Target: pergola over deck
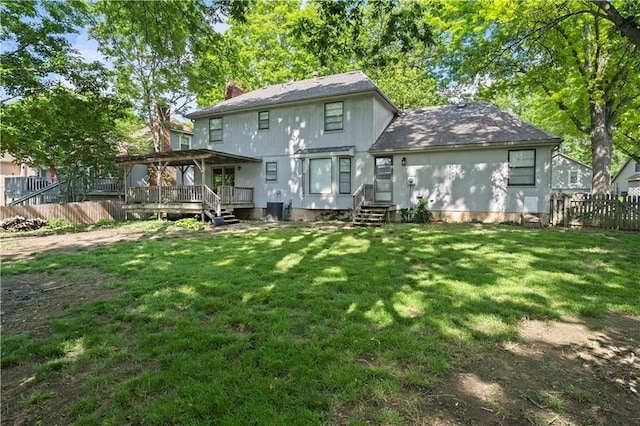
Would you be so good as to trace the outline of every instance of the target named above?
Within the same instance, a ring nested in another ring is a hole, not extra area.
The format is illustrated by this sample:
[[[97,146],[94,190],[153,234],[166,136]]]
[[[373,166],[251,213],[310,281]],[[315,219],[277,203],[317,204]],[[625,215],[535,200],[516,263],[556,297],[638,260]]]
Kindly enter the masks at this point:
[[[125,198],[124,209],[129,211],[169,213],[200,213],[204,215],[220,215],[223,206],[234,207],[253,207],[253,188],[230,186],[221,186],[213,190],[206,185],[207,179],[207,166],[233,166],[243,163],[260,163],[262,159],[225,153],[207,149],[187,150],[158,152],[146,154],[121,156],[116,157],[116,163],[124,166]],[[154,168],[159,178],[168,166],[182,168],[183,174],[186,167],[195,166],[201,173],[201,185],[181,185],[129,186],[129,178],[134,165],[144,165]]]

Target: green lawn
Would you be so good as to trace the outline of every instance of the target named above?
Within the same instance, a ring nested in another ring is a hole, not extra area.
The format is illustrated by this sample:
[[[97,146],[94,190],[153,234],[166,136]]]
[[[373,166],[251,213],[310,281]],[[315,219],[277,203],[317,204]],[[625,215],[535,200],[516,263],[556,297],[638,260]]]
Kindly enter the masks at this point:
[[[230,233],[201,234],[188,231],[182,236],[132,242],[122,242],[72,254],[43,254],[32,260],[2,263],[2,277],[24,274],[60,274],[80,268],[92,270],[121,293],[116,299],[89,303],[47,320],[53,331],[51,337],[34,339],[26,335],[2,337],[2,367],[35,360],[41,364],[35,380],[46,380],[68,371],[84,375],[79,397],[71,410],[79,424],[272,424],[308,424],[335,423],[348,417],[353,423],[396,423],[406,419],[401,403],[427,390],[441,374],[465,355],[484,346],[518,339],[516,322],[525,318],[555,319],[564,316],[597,316],[609,311],[640,314],[640,236],[636,234],[523,229],[518,227],[470,225],[422,226],[400,224],[378,229],[334,229],[300,226]],[[28,396],[37,399],[58,397],[54,392]]]

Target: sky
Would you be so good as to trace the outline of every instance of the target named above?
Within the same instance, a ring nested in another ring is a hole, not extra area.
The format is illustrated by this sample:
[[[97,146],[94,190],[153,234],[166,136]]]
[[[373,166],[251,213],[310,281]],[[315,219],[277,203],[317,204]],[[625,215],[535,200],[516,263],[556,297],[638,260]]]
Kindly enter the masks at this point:
[[[80,56],[87,62],[99,61],[112,70],[111,61],[102,55],[98,50],[98,42],[89,38],[88,32],[85,27],[80,33],[67,35],[66,37],[72,45],[73,49],[77,50]],[[219,32],[225,32],[229,27],[225,22],[220,24],[217,24],[213,27]],[[187,106],[187,111],[193,110],[197,108],[196,103],[193,102]],[[183,121],[190,121],[181,115],[176,115],[176,118]]]
[[[109,61],[98,51],[98,44],[96,40],[89,39],[87,29],[83,29],[79,34],[71,34],[66,37],[72,44],[73,48],[77,50],[82,57],[88,62],[99,61],[106,65],[109,65]]]

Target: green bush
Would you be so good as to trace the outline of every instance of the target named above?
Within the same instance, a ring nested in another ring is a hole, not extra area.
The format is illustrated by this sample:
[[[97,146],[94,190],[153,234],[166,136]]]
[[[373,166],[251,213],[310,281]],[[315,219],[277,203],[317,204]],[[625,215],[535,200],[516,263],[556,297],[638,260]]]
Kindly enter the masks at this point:
[[[180,219],[175,222],[175,226],[187,229],[189,229],[194,231],[200,229],[202,226],[201,222],[194,218],[182,218],[184,219]]]
[[[432,222],[433,218],[432,212],[428,209],[426,200],[419,200],[418,206],[406,209],[401,209],[402,220],[403,222],[424,223],[428,223]]]
[[[48,224],[46,227],[47,229],[56,231],[63,230],[72,229],[76,227],[76,225],[70,221],[65,219],[59,218],[53,218],[51,219],[50,219]]]

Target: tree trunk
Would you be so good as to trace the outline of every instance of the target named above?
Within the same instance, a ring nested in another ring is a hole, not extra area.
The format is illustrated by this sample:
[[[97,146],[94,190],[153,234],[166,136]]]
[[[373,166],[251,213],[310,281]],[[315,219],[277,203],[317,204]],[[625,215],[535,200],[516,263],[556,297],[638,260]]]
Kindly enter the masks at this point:
[[[608,120],[606,108],[602,105],[596,103],[591,106],[591,123],[590,136],[592,156],[592,194],[610,194],[611,190],[611,161],[613,137],[610,124]]]

